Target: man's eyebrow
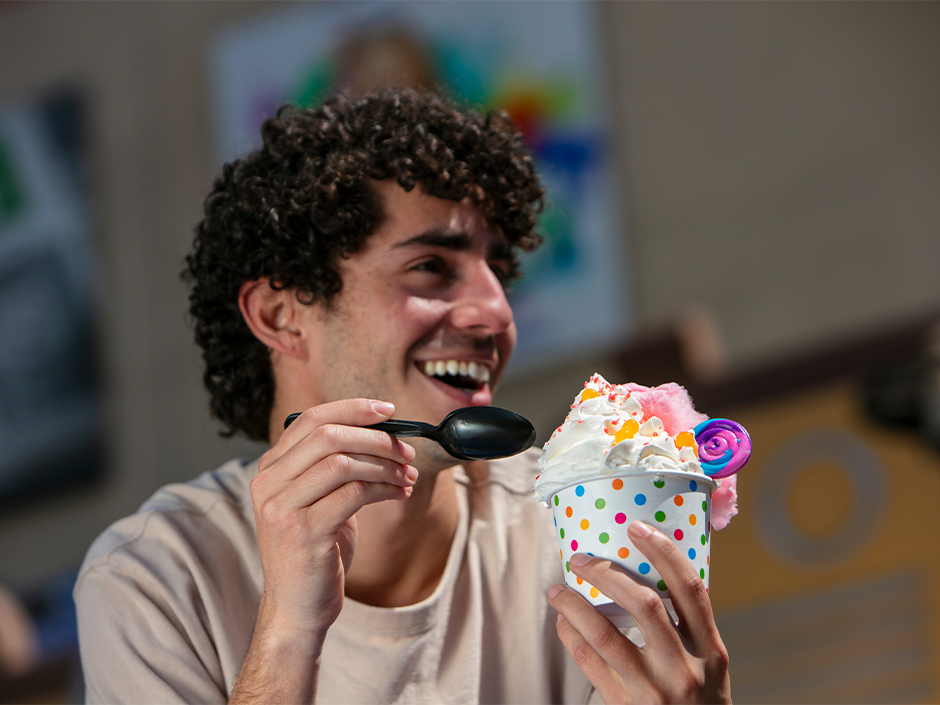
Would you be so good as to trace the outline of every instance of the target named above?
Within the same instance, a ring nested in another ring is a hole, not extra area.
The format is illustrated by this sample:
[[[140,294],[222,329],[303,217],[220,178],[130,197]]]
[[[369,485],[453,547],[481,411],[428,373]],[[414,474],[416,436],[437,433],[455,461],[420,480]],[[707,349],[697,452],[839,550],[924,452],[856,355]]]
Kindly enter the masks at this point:
[[[457,251],[468,251],[472,245],[472,238],[467,232],[438,228],[434,228],[395,244],[394,248],[400,248],[418,246],[432,246]],[[487,256],[494,259],[512,259],[512,247],[504,238],[500,237],[490,245]]]
[[[432,246],[459,251],[464,251],[470,249],[472,241],[471,235],[462,231],[434,228],[395,244],[394,249],[413,246]]]

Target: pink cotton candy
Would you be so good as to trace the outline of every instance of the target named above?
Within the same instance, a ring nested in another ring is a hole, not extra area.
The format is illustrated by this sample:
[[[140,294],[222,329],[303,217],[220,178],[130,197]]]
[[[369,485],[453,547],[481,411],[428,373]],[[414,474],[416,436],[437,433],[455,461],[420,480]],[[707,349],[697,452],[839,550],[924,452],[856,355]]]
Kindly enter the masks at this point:
[[[660,418],[667,433],[671,436],[690,430],[700,423],[708,419],[706,415],[696,412],[688,392],[682,387],[675,383],[669,383],[651,388],[632,383],[620,385],[624,389],[630,392],[632,397],[638,401],[644,409],[645,417],[656,416]]]
[[[712,494],[711,524],[713,529],[720,530],[727,526],[731,518],[738,513],[736,485],[737,475],[732,475],[721,479],[721,486]]]

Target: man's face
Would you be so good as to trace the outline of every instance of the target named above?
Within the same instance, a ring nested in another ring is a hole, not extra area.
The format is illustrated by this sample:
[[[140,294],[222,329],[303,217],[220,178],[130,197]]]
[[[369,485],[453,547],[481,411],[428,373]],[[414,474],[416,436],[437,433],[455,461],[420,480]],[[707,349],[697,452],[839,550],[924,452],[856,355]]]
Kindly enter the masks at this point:
[[[356,254],[338,263],[344,286],[329,308],[313,306],[307,320],[313,334],[309,370],[321,402],[353,397],[365,397],[394,402],[397,418],[439,423],[446,414],[463,406],[488,405],[515,344],[516,334],[512,313],[499,280],[508,267],[507,243],[468,199],[459,203],[428,196],[419,187],[407,192],[391,180],[372,183],[382,202],[385,219]]]

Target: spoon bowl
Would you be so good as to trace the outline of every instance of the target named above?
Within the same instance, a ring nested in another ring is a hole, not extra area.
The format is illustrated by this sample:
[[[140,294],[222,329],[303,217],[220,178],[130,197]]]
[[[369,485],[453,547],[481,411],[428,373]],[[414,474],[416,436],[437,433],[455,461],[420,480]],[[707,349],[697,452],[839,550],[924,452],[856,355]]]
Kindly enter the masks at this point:
[[[536,433],[532,424],[525,417],[499,407],[479,406],[458,409],[448,414],[438,426],[422,422],[393,419],[366,427],[381,430],[397,437],[424,437],[436,442],[453,457],[464,460],[484,460],[508,457],[522,452],[534,445]],[[300,413],[289,415],[285,421],[285,429]]]

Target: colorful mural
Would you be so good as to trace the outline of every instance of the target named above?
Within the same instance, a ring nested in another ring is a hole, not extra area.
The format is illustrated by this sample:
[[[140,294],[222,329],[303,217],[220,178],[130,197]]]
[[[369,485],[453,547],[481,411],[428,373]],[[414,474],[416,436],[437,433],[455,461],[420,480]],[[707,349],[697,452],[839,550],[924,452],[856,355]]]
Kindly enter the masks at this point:
[[[516,374],[549,365],[582,350],[585,338],[601,349],[628,336],[633,322],[624,233],[614,188],[607,110],[593,5],[582,3],[411,3],[353,3],[301,8],[229,29],[218,37],[211,53],[216,92],[218,160],[225,161],[256,145],[259,125],[285,102],[310,107],[341,88],[361,93],[388,84],[440,87],[457,99],[481,110],[506,109],[523,132],[546,184],[549,204],[539,223],[545,244],[523,262],[526,277],[510,294],[521,336],[513,367]]]

